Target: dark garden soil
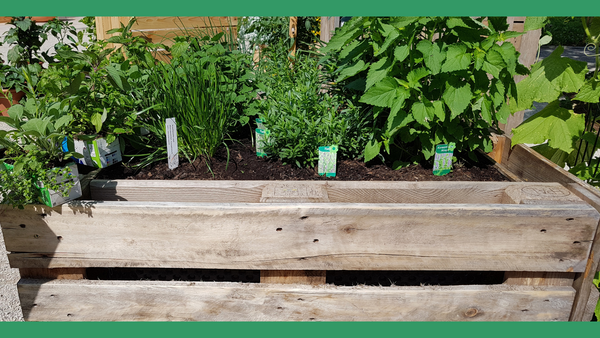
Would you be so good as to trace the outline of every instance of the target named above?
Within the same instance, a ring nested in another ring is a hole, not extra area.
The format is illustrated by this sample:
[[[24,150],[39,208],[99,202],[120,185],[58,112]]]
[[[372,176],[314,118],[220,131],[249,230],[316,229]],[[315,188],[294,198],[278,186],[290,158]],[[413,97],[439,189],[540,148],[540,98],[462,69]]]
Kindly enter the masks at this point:
[[[223,146],[210,161],[211,172],[206,165],[204,159],[197,159],[194,163],[190,163],[180,157],[180,166],[174,170],[170,170],[166,161],[155,163],[137,172],[122,165],[116,165],[103,169],[96,178],[101,179],[118,179],[161,180],[165,179],[182,180],[331,180],[354,181],[508,181],[491,163],[475,166],[467,162],[454,168],[452,172],[444,176],[434,176],[431,167],[427,168],[420,165],[394,170],[383,164],[366,164],[361,160],[339,159],[337,166],[337,176],[333,178],[326,178],[318,175],[315,168],[300,168],[293,164],[284,165],[281,161],[257,157],[250,140],[246,138],[240,143],[229,144],[229,162],[227,162],[227,151]]]

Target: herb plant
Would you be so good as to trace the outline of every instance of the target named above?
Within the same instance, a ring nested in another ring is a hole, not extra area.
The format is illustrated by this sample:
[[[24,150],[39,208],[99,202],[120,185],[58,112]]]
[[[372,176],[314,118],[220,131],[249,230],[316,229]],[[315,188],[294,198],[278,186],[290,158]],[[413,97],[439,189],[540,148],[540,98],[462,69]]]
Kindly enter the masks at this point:
[[[294,59],[288,59],[286,45],[280,44],[278,49],[274,49],[261,61],[257,73],[260,88],[264,93],[261,99],[256,102],[256,108],[264,124],[270,131],[269,139],[264,148],[270,156],[282,159],[284,163],[294,163],[300,167],[314,166],[318,158],[318,146],[339,145],[339,155],[347,157],[358,157],[367,140],[366,136],[369,132],[368,119],[361,115],[360,108],[355,106],[343,96],[324,91],[325,74],[320,70],[318,57],[309,53],[300,51]]]
[[[38,187],[42,186],[61,193],[67,197],[74,184],[73,180],[68,180],[58,183],[57,176],[66,176],[70,174],[70,169],[64,166],[71,156],[81,157],[81,155],[73,152],[63,153],[59,145],[65,137],[64,128],[69,123],[69,117],[59,105],[46,105],[45,101],[28,98],[27,105],[13,105],[8,111],[9,117],[0,116],[0,121],[5,123],[14,129],[8,131],[0,130],[0,145],[4,151],[4,157],[0,159],[0,195],[2,202],[10,204],[21,209],[27,204],[39,202],[41,196]]]
[[[364,150],[365,161],[371,160],[385,152],[397,167],[413,162],[432,159],[437,144],[455,142],[457,151],[467,153],[472,157],[472,151],[479,148],[491,152],[490,129],[496,127],[498,122],[505,122],[510,113],[507,98],[516,99],[516,89],[513,76],[527,73],[527,69],[518,62],[519,54],[508,40],[521,34],[508,31],[506,18],[498,17],[488,18],[486,24],[483,18],[458,17],[397,17],[389,18],[355,17],[337,31],[323,51],[333,53],[338,62],[335,71],[336,83],[359,94],[360,102],[373,106],[374,129],[371,138]]]

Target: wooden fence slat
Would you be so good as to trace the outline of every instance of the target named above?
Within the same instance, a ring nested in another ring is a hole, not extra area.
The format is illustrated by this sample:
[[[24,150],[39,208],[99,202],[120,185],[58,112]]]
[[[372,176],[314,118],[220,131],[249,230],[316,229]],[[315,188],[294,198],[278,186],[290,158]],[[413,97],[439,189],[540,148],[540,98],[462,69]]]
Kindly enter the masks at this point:
[[[568,318],[575,291],[570,287],[516,286],[509,285],[469,286],[379,287],[345,287],[263,284],[120,281],[52,281],[44,283],[37,280],[22,280],[18,286],[25,319],[31,321],[500,321],[564,321]]]
[[[0,221],[12,267],[48,268],[63,267],[147,267],[294,270],[470,270],[584,272],[589,250],[599,219],[598,211],[585,204],[560,205],[470,204],[351,204],[343,203],[235,204],[152,202],[102,202],[80,201],[52,209],[41,206],[27,206],[24,210],[6,209],[0,216]]]

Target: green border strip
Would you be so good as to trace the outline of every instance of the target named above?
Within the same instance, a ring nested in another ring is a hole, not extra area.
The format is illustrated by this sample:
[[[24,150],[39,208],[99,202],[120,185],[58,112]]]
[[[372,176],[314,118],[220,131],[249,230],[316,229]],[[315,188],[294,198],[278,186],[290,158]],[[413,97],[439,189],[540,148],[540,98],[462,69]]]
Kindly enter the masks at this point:
[[[88,3],[77,0],[50,1],[46,0],[29,0],[25,6],[18,2],[3,1],[2,15],[29,15],[82,16],[86,15],[101,16],[252,16],[334,16],[409,16],[413,15],[474,16],[488,15],[493,16],[600,16],[600,7],[597,0],[582,0],[572,3],[555,0],[511,0],[493,1],[471,0],[431,0],[427,1],[387,0],[366,1],[362,0],[305,0],[301,2],[292,3],[279,0],[261,0],[257,1],[239,0],[229,0],[224,2],[201,0],[175,0],[167,2],[155,0],[104,0],[100,2]]]
[[[61,338],[72,337],[137,337],[232,337],[245,338],[258,337],[263,338],[328,337],[403,337],[410,338],[414,337],[473,338],[539,337],[568,337],[575,334],[579,337],[595,337],[598,331],[598,323],[532,323],[460,322],[456,323],[440,322],[399,323],[379,322],[328,322],[324,323],[316,322],[291,323],[285,322],[267,322],[249,323],[245,322],[191,323],[65,323],[16,323],[0,323],[0,332],[7,337],[27,337],[38,336],[46,338],[57,337]]]

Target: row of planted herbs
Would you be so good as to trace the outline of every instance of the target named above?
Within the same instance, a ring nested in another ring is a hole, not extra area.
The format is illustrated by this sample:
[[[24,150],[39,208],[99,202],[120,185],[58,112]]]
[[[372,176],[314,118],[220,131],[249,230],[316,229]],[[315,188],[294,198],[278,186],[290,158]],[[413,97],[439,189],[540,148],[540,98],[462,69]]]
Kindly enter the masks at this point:
[[[69,24],[55,20],[41,27],[27,18],[16,18],[4,43],[14,45],[1,73],[2,88],[11,87],[26,93],[19,103],[11,106],[0,120],[13,129],[0,132],[0,189],[2,201],[16,207],[42,202],[52,206],[77,197],[76,165],[67,165],[72,161],[99,168],[119,162],[136,169],[167,160],[169,132],[165,121],[175,119],[178,157],[184,161],[202,160],[210,171],[210,162],[216,151],[245,135],[254,139],[258,154],[300,167],[315,167],[319,161],[319,149],[335,152],[337,159],[354,158],[385,163],[395,169],[433,161],[437,145],[451,145],[456,155],[476,159],[475,150],[492,151],[491,133],[501,133],[497,124],[506,122],[511,113],[531,107],[533,101],[551,103],[515,131],[513,142],[541,143],[540,150],[572,164],[577,149],[593,153],[597,147],[593,125],[596,117],[574,112],[574,104],[598,105],[600,90],[597,71],[588,75],[587,64],[561,57],[562,48],[529,69],[519,63],[516,49],[508,40],[523,34],[509,31],[506,18],[391,17],[387,18],[355,17],[338,29],[327,44],[320,41],[311,20],[300,21],[298,49],[292,54],[293,39],[269,30],[259,17],[238,31],[254,30],[254,38],[247,42],[234,35],[186,32],[167,44],[155,44],[130,32],[133,23],[110,32],[117,34],[104,42],[94,39],[94,28],[78,33]],[[51,34],[58,38],[54,54],[41,53],[41,44],[29,49],[23,37],[34,26],[38,35]],[[589,42],[598,46],[600,20],[583,18]],[[547,19],[538,17],[526,20],[526,30],[544,27]],[[514,76],[531,74],[517,85]],[[273,26],[274,18],[264,18],[264,22]],[[253,57],[255,47],[261,51],[259,57]],[[117,48],[107,48],[107,43],[116,43]]]

